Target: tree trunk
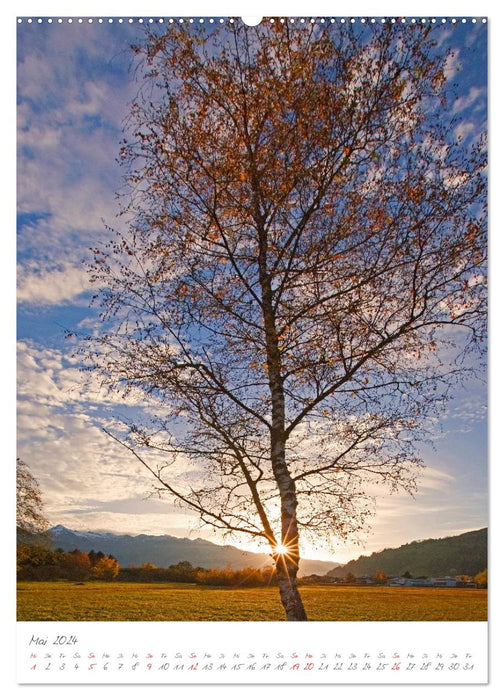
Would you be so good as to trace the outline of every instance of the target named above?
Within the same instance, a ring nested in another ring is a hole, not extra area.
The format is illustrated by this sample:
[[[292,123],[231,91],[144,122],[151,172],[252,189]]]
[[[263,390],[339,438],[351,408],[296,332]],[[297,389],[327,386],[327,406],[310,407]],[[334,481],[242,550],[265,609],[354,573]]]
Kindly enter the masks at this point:
[[[296,487],[288,468],[286,457],[285,411],[285,395],[282,374],[282,362],[274,308],[271,281],[267,263],[267,236],[259,204],[260,199],[256,195],[255,202],[259,249],[259,276],[262,294],[262,306],[265,336],[266,360],[268,372],[268,380],[271,396],[271,407],[272,417],[270,439],[270,450],[273,475],[278,486],[281,506],[281,543],[288,551],[284,554],[275,554],[277,574],[281,600],[286,612],[287,620],[307,620],[302,600],[297,587],[297,574],[299,566],[299,539],[297,519],[297,504]]]
[[[287,554],[280,554],[276,556],[276,568],[277,578],[281,601],[286,613],[286,619],[289,621],[306,621],[307,617],[297,584],[297,574],[299,566],[299,553],[296,516],[289,517],[287,530],[284,526],[284,505],[282,501],[282,542],[287,549]]]
[[[287,620],[307,620],[303,604],[297,586],[297,574],[299,566],[299,536],[297,518],[297,502],[296,487],[288,468],[286,458],[285,413],[285,399],[278,355],[278,345],[275,337],[275,342],[270,343],[268,349],[269,380],[272,398],[271,459],[272,469],[279,491],[281,510],[281,544],[288,550],[283,554],[276,554],[276,568],[281,599],[286,612]]]
[[[276,431],[272,430],[272,461],[273,471],[279,488],[281,503],[281,523],[282,537],[281,542],[288,551],[284,554],[276,554],[276,571],[281,600],[286,612],[287,620],[305,621],[307,618],[303,603],[297,585],[297,574],[299,566],[299,536],[297,522],[297,501],[295,484],[288,470],[285,457],[285,442],[283,436],[276,435]]]
[[[283,572],[281,573],[279,569],[279,563],[277,560],[277,577],[280,595],[283,606],[286,612],[286,617],[288,621],[306,621],[307,617],[304,607],[297,585],[296,577],[291,578]]]

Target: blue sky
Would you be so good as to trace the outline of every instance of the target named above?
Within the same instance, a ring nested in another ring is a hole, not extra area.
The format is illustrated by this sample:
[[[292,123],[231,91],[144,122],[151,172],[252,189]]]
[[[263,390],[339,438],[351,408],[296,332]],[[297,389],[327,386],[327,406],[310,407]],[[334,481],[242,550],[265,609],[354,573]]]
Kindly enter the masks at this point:
[[[29,464],[42,485],[49,519],[73,528],[122,532],[202,536],[217,541],[212,532],[199,530],[196,517],[155,499],[144,499],[149,490],[149,477],[100,431],[98,418],[135,410],[135,406],[117,404],[96,386],[84,389],[71,341],[65,339],[65,329],[84,330],[92,328],[94,317],[89,305],[91,291],[83,263],[89,248],[107,239],[103,221],[113,226],[117,215],[115,192],[119,189],[121,176],[117,162],[122,123],[136,88],[130,69],[132,55],[128,46],[142,34],[139,23],[74,23],[18,24],[18,455]],[[305,555],[342,561],[359,554],[414,540],[455,534],[487,525],[487,497],[485,387],[478,382],[459,390],[438,430],[434,445],[423,448],[426,468],[415,500],[406,494],[377,494],[377,512],[361,548],[335,543],[335,551],[305,549]],[[461,97],[451,108],[461,119],[460,133],[468,142],[484,127],[486,116],[486,26],[459,23],[451,26],[437,24],[433,31],[441,43],[455,51],[445,72]]]

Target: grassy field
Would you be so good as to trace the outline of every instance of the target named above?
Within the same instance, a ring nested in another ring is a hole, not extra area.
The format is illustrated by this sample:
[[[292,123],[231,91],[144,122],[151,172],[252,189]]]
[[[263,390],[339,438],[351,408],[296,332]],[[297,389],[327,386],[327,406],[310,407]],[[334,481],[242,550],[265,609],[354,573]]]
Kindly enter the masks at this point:
[[[276,588],[226,589],[199,587],[193,584],[108,583],[88,582],[83,585],[67,582],[24,582],[18,584],[18,620],[54,620],[58,621],[83,620],[99,621],[240,620],[284,620],[284,615]],[[403,620],[466,621],[487,619],[487,591],[471,589],[433,589],[411,588],[312,586],[300,588],[309,620],[336,621],[370,621]]]

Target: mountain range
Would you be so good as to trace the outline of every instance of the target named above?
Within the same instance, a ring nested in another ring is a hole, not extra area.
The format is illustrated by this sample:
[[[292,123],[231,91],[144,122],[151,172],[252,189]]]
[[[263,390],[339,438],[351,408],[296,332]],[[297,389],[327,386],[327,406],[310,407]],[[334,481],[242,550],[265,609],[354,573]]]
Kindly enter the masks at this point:
[[[136,536],[97,532],[85,532],[68,529],[60,524],[50,529],[52,545],[55,549],[60,548],[67,552],[76,549],[83,551],[101,551],[105,554],[112,554],[118,561],[122,567],[137,566],[149,562],[158,567],[165,567],[184,561],[189,561],[194,567],[242,569],[249,566],[258,568],[273,563],[269,555],[250,552],[228,545],[218,545],[203,539],[179,538],[167,535],[156,536],[141,534]],[[323,575],[332,567],[339,564],[333,561],[323,561],[302,559],[300,563],[300,577],[314,574]]]
[[[356,576],[374,576],[377,571],[383,571],[389,576],[401,576],[407,571],[414,577],[424,576],[437,577],[456,575],[474,575],[487,568],[487,527],[459,535],[436,539],[428,539],[409,543],[397,548],[384,550],[368,556],[363,556],[330,570],[327,575],[331,577],[343,578],[350,573]]]
[[[269,555],[250,552],[228,545],[218,545],[203,539],[179,538],[167,535],[121,535],[104,532],[86,532],[68,529],[60,524],[50,529],[52,547],[70,551],[77,549],[84,551],[99,551],[115,556],[122,567],[137,566],[149,562],[158,567],[165,567],[187,560],[195,567],[241,569],[247,567],[261,567],[273,563]],[[330,561],[301,559],[299,576],[315,574],[343,578],[350,573],[356,576],[373,576],[378,570],[383,571],[389,576],[400,576],[408,570],[412,576],[431,576],[438,577],[459,574],[474,575],[487,567],[487,528],[443,538],[414,541],[396,548],[389,548],[351,561],[343,565]]]

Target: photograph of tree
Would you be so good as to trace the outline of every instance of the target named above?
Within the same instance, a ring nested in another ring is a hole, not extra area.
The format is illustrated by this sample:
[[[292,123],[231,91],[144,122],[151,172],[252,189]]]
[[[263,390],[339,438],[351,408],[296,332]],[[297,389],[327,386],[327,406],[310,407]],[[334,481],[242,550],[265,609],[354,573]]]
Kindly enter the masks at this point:
[[[345,620],[486,620],[487,515],[485,402],[486,298],[486,25],[480,21],[265,19],[255,28],[230,18],[201,21],[77,20],[18,26],[19,201],[18,234],[19,288],[18,619],[138,619],[135,604],[150,590],[160,597],[155,619]],[[87,607],[86,595],[103,589],[103,610]]]

